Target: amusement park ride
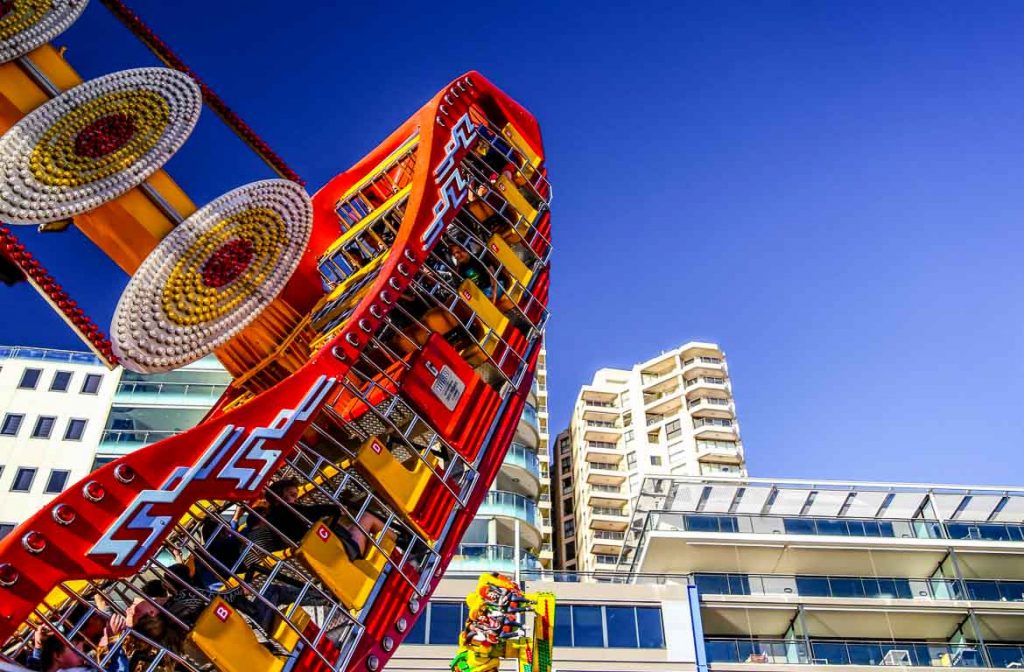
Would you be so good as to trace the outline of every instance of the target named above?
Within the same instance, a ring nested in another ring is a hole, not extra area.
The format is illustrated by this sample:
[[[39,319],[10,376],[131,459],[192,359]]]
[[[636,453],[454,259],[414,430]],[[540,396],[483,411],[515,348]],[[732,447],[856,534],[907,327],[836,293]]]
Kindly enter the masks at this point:
[[[0,668],[130,670],[380,670],[419,617],[500,466],[531,388],[545,322],[549,280],[550,192],[539,126],[529,113],[478,73],[469,72],[446,87],[354,166],[336,176],[310,198],[301,181],[122,1],[99,0],[167,66],[125,70],[84,82],[51,42],[81,15],[88,0],[0,0],[0,221],[0,271],[6,282],[29,282],[105,362],[143,373],[172,370],[213,352],[234,377],[227,391],[199,426],[109,463],[59,495],[0,543]],[[454,669],[496,669],[499,656],[518,657],[521,670],[550,670],[551,596],[525,595],[505,577],[484,576]],[[132,277],[117,306],[108,338],[15,235],[19,224],[55,231],[74,226]],[[187,140],[204,106],[217,113],[280,177],[237,188],[199,208],[161,167]],[[518,622],[529,611],[536,627],[532,641]]]

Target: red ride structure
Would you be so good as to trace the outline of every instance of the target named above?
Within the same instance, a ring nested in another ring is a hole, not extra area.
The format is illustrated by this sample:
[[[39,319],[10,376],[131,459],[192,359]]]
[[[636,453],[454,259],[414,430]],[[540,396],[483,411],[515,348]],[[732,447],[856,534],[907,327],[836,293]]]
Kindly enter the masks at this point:
[[[241,187],[195,211],[163,195],[174,190],[151,177],[145,195],[175,221],[140,251],[116,229],[115,205],[137,215],[133,190],[109,194],[91,210],[36,209],[68,217],[133,275],[111,327],[113,349],[127,369],[165,371],[214,351],[235,380],[202,424],[107,465],[71,487],[0,542],[0,638],[4,658],[26,664],[45,656],[81,654],[82,665],[99,669],[200,669],[210,664],[221,670],[290,669],[378,670],[384,666],[420,614],[498,471],[530,390],[547,315],[550,245],[549,188],[539,127],[531,114],[478,73],[469,72],[448,85],[358,163],[309,197],[295,181],[271,180]],[[145,72],[120,78],[120,88],[76,89],[83,107],[129,103],[75,128],[76,166],[92,166],[137,141],[134,106],[160,92],[120,94],[127,81],[150,82]],[[41,268],[5,228],[4,255],[51,287],[56,284]],[[45,45],[10,62],[26,72],[46,65]],[[0,154],[12,136],[33,139],[31,111],[0,140]],[[50,98],[75,94],[76,88],[55,86]],[[0,212],[28,212],[35,206],[19,202]],[[99,168],[86,179],[109,179]],[[288,170],[272,152],[279,173]]]

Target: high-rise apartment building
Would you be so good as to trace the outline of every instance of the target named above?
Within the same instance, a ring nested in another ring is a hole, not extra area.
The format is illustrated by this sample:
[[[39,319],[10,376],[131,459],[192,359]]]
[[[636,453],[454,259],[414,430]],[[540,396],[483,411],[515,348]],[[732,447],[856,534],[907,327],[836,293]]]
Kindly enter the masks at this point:
[[[26,347],[0,347],[0,537],[4,536],[53,497],[100,466],[120,456],[192,427],[208,412],[230,382],[230,375],[210,356],[176,371],[145,376],[117,368],[110,370],[90,353]]]
[[[459,551],[447,568],[450,575],[488,571],[500,571],[512,574],[522,570],[535,570],[551,567],[553,562],[551,493],[550,488],[546,352],[542,350],[539,356],[534,385],[517,427],[516,435],[496,478],[477,514],[463,538]]]
[[[573,571],[577,569],[573,477],[572,433],[567,429],[557,435],[553,444],[551,469],[553,510],[552,517],[554,555],[554,567],[568,571]]]
[[[691,342],[628,369],[605,369],[597,371],[591,384],[583,386],[576,401],[571,421],[572,479],[561,473],[556,484],[560,501],[566,502],[565,490],[567,480],[571,480],[577,570],[586,571],[613,567],[619,558],[632,505],[642,478],[651,475],[745,475],[746,469],[725,355],[715,343]]]

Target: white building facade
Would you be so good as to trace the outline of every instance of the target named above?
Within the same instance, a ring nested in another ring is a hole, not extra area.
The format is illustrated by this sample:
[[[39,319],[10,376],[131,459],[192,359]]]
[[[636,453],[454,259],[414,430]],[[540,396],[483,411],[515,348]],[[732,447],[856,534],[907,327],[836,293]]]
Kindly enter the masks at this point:
[[[573,511],[577,570],[587,571],[614,566],[622,549],[632,505],[643,477],[653,475],[713,475],[742,476],[747,473],[726,358],[718,344],[694,341],[625,370],[608,368],[597,371],[591,383],[582,387],[576,401],[570,427],[571,445],[571,479],[560,469],[558,486],[564,509]],[[565,496],[564,488],[570,480],[573,488],[571,500]],[[571,536],[563,535],[567,544]]]
[[[91,353],[16,346],[0,348],[0,538],[58,494],[106,462],[194,426],[204,416],[221,395],[231,378],[212,356],[173,372],[143,376],[117,368],[110,370]]]

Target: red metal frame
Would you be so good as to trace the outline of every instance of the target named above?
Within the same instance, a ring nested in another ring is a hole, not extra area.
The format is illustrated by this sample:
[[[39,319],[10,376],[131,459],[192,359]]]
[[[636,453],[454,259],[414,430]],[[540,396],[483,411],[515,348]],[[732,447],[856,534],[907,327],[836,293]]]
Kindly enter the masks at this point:
[[[71,579],[128,577],[158,550],[158,544],[194,502],[201,500],[252,500],[288,455],[329,392],[337,386],[390,309],[392,301],[405,292],[438,237],[423,238],[435,222],[435,209],[446,196],[434,172],[446,159],[460,161],[469,150],[453,139],[454,126],[473,104],[486,111],[488,118],[511,122],[539,156],[543,154],[540,131],[532,116],[478,73],[470,72],[452,83],[352,169],[336,177],[314,196],[315,221],[311,245],[283,295],[301,310],[308,310],[324,294],[315,270],[316,254],[339,234],[334,205],[345,191],[418,129],[420,137],[413,186],[403,222],[389,257],[344,328],[301,369],[243,406],[225,413],[214,412],[199,426],[112,462],[58,496],[0,543],[0,569],[7,565],[18,573],[16,584],[0,588],[0,641],[11,635],[54,586]],[[446,566],[496,474],[512,439],[530,387],[538,353],[537,347],[528,354],[528,374],[505,402],[501,418],[478,465],[479,480],[467,506],[458,510],[439,555]],[[413,588],[394,572],[385,581],[349,669],[360,669],[371,655],[383,665],[395,649],[382,645],[385,634],[398,644],[405,635],[394,626],[400,615],[411,625],[416,616],[409,607]],[[469,407],[464,423],[489,426],[500,409],[489,403],[486,408]],[[70,507],[77,515],[70,525],[61,525],[52,514],[57,506]],[[28,535],[45,540],[45,549],[33,553],[23,539]],[[540,299],[546,300],[548,278],[546,270],[537,283]],[[457,210],[451,207],[439,220],[446,228]],[[438,571],[426,594],[432,591],[442,572]],[[545,214],[543,234],[549,230]],[[260,443],[246,443],[261,436]]]

